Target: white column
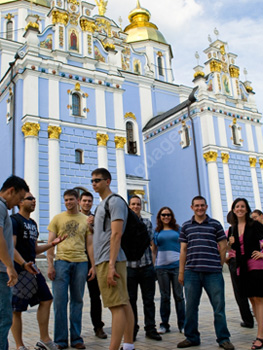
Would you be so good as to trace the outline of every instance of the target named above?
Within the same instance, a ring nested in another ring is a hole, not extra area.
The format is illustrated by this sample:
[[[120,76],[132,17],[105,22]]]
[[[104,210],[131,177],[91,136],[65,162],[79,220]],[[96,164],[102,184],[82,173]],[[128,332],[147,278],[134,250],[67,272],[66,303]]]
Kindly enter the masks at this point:
[[[36,76],[27,75],[24,80],[24,87],[23,91],[24,95],[23,102],[23,115],[29,115],[38,116],[39,114],[38,102],[39,100],[38,77]]]
[[[127,200],[127,194],[126,175],[125,167],[124,150],[124,144],[126,143],[126,139],[125,137],[115,136],[116,157],[117,177],[118,188],[118,192],[123,198]]]
[[[114,92],[113,99],[114,97],[114,113],[115,129],[122,130],[126,131],[125,130],[124,116],[123,109],[123,98],[122,93],[123,95],[123,90],[119,90],[119,91]]]
[[[232,210],[231,209],[232,203],[233,202],[232,189],[230,177],[229,167],[228,163],[229,159],[229,154],[227,153],[221,153],[221,156],[223,164],[223,171],[225,183],[225,187],[227,202],[228,211]]]
[[[252,182],[254,195],[255,203],[256,208],[262,210],[260,197],[259,191],[258,178],[257,180],[256,165],[257,159],[254,157],[249,157],[249,161],[250,165]]]
[[[39,151],[38,134],[41,126],[37,123],[33,123],[27,122],[22,126],[22,132],[24,133],[25,141],[25,147],[24,174],[24,178],[28,185],[33,196],[35,196],[37,200],[37,203],[39,203]],[[39,205],[37,205],[35,210],[31,215],[34,220],[39,224]]]
[[[107,146],[107,142],[109,138],[110,137],[106,134],[101,133],[97,133],[96,137],[97,141],[98,149],[97,148],[98,158],[98,167],[100,168],[104,168],[108,169],[108,163]]]
[[[49,156],[48,160],[49,164],[49,215],[50,222],[53,217],[61,212],[61,194],[60,171],[60,160],[59,143],[59,139],[61,132],[61,128],[53,125],[48,125],[48,135],[49,139],[48,142]]]
[[[98,88],[95,90],[96,108],[96,119],[97,125],[102,127],[106,127],[106,117],[105,98],[105,91],[101,88],[102,89]]]
[[[140,109],[141,113],[141,117],[142,125],[146,125],[146,124],[151,118],[153,114],[152,101],[152,97],[151,86],[147,84],[142,84],[141,82],[139,88],[140,100],[140,104],[141,108]]]
[[[216,162],[217,156],[217,152],[213,151],[208,151],[203,155],[207,163],[208,173],[209,186],[211,203],[211,207],[212,217],[216,219],[221,222],[222,225],[224,225],[224,220],[222,206],[220,191],[220,188],[218,174],[218,170]]]
[[[55,77],[50,79],[49,80],[49,92],[48,90],[49,98],[49,118],[54,119],[60,119],[59,116],[59,104],[60,100],[59,95],[59,82]]]

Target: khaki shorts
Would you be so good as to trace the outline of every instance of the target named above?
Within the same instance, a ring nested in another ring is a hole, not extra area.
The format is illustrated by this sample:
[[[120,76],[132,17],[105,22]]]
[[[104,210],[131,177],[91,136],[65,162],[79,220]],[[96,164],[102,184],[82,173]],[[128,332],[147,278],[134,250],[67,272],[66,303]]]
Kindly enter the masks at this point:
[[[127,274],[126,261],[122,261],[120,262],[116,262],[116,271],[120,276],[120,278],[116,278],[117,285],[108,287],[107,283],[107,279],[108,269],[109,262],[104,262],[96,266],[96,270],[97,278],[103,302],[104,307],[109,307],[107,308],[123,305],[127,305],[129,301],[127,286]]]

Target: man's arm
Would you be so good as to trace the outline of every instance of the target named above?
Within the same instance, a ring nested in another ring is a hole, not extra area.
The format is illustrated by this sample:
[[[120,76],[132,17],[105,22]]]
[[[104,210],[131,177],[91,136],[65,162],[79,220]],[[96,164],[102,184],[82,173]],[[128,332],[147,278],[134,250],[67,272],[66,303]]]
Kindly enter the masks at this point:
[[[115,269],[115,265],[118,254],[120,249],[122,234],[123,224],[123,220],[116,220],[111,222],[111,229],[110,250],[110,256],[108,274],[107,278],[107,282],[108,286],[116,286],[117,283],[114,278],[115,277],[119,278],[120,277],[117,273]]]
[[[7,283],[8,286],[10,287],[14,286],[17,282],[17,276],[18,278],[15,268],[14,270],[13,262],[9,254],[8,255],[8,250],[7,246],[3,233],[3,229],[4,228],[0,227],[0,260],[3,262],[7,269],[7,272],[9,279]]]
[[[224,239],[218,242],[219,247],[219,251],[221,262],[222,267],[225,261],[226,255],[227,245],[227,241],[228,240]]]
[[[50,280],[54,280],[55,279],[56,271],[55,273],[54,263],[55,253],[54,248],[55,247],[51,248],[47,251],[48,270],[48,277]],[[49,234],[48,243],[49,243],[53,242],[56,237],[56,234],[50,231],[49,230]]]
[[[158,249],[153,240],[151,241],[151,245],[152,255],[153,265],[155,265],[156,255],[157,257],[157,251]]]
[[[94,235],[91,234],[87,235],[87,241],[86,246],[88,254],[88,257],[91,264],[91,267],[88,273],[88,276],[90,276],[88,280],[89,281],[93,280],[95,277],[95,263],[94,258],[93,241],[93,236]]]
[[[187,243],[183,242],[181,242],[180,245],[180,254],[179,269],[179,273],[178,280],[181,285],[184,285],[184,274],[186,261],[187,253]]]

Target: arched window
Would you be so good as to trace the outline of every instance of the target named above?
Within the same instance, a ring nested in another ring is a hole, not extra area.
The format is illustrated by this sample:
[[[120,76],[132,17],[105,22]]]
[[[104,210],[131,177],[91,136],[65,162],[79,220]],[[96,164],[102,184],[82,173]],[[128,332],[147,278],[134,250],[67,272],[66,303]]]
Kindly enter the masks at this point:
[[[6,24],[6,39],[9,40],[13,40],[13,22],[10,20],[8,20]]]
[[[75,152],[75,163],[79,164],[83,164],[84,162],[83,151],[79,149],[76,149]]]
[[[236,124],[234,124],[231,126],[232,132],[232,136],[233,144],[239,146],[241,145],[240,139],[240,135],[239,128]]]
[[[81,107],[81,103],[79,94],[77,93],[73,93],[72,96],[72,114],[75,116],[80,116]]]
[[[127,150],[129,154],[137,154],[137,145],[135,139],[134,141],[134,136],[133,123],[128,121],[126,124],[126,130],[127,146]]]
[[[164,76],[163,67],[163,61],[161,56],[158,56],[157,60],[158,66],[158,72],[160,76]]]

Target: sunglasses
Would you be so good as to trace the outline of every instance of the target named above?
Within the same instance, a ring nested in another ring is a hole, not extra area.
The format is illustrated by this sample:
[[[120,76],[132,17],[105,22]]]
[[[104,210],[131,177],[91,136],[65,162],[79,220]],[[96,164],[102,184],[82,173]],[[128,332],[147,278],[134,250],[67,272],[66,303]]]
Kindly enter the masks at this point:
[[[161,217],[171,217],[171,214],[163,213],[159,215],[163,216]]]
[[[28,200],[33,201],[31,200],[36,200],[36,198],[32,196],[30,196],[23,199],[24,200]]]
[[[102,180],[106,180],[107,179],[97,178],[95,179],[91,179],[91,183],[98,183],[102,181]]]

